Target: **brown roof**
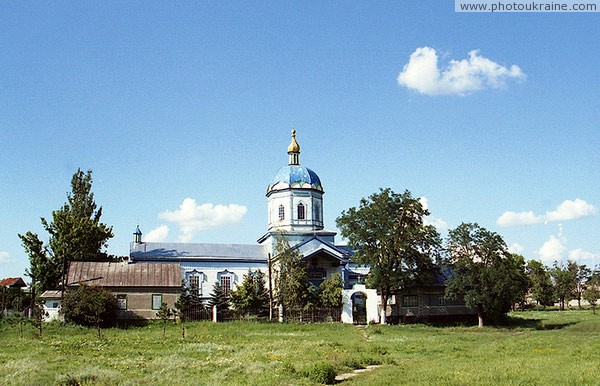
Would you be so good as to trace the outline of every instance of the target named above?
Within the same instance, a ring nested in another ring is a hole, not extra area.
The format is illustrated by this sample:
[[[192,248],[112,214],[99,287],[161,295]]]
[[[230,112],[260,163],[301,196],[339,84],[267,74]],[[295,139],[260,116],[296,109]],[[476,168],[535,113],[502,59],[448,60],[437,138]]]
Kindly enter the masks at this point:
[[[26,284],[21,277],[16,277],[18,278],[7,278],[0,280],[0,286],[9,287],[24,287],[28,286]]]
[[[180,287],[182,278],[180,264],[164,263],[129,263],[89,262],[75,261],[70,263],[67,281],[67,285],[78,285],[83,284],[107,287]]]

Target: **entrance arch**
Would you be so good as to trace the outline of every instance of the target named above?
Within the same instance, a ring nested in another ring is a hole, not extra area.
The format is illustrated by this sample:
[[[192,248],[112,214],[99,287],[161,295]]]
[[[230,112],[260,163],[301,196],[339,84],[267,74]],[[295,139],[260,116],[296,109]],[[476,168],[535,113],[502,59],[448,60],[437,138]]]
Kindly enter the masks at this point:
[[[366,306],[367,299],[367,295],[362,292],[356,292],[351,296],[352,304],[352,322],[355,324],[367,324],[367,304]]]

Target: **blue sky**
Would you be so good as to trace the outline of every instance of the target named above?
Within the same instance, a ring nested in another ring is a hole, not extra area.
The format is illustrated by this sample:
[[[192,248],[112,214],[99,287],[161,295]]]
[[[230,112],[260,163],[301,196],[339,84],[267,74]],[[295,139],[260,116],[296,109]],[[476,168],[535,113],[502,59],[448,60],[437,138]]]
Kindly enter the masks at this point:
[[[252,243],[266,231],[266,187],[280,166],[286,165],[291,127],[296,128],[301,149],[300,162],[319,174],[325,189],[324,219],[327,229],[335,229],[336,216],[383,186],[424,198],[441,233],[464,222],[474,222],[503,235],[508,245],[528,258],[551,262],[571,258],[590,265],[600,263],[600,174],[600,134],[598,14],[548,13],[455,13],[453,0],[402,2],[188,2],[60,2],[53,4],[5,2],[0,6],[0,222],[0,277],[23,275],[28,262],[17,235],[30,230],[48,238],[39,222],[65,203],[71,177],[78,167],[93,170],[95,201],[103,207],[103,221],[114,227],[115,237],[109,241],[109,253],[126,255],[137,222],[147,240]]]

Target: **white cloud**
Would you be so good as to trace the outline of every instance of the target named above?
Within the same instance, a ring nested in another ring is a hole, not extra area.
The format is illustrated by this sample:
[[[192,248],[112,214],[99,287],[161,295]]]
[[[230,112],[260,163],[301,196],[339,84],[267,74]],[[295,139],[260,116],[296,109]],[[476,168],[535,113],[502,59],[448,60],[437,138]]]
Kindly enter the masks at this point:
[[[179,239],[182,243],[191,241],[197,232],[207,229],[225,225],[239,223],[248,210],[245,206],[235,204],[223,205],[214,205],[211,203],[197,204],[195,200],[191,198],[185,198],[177,211],[165,211],[159,214],[160,219],[178,224],[180,231]]]
[[[147,235],[144,238],[145,241],[150,242],[163,242],[167,240],[169,233],[169,227],[163,224],[158,227],[149,231]]]
[[[449,227],[446,221],[442,220],[442,219],[430,216],[428,216],[424,218],[424,224],[427,225],[432,225],[437,229],[441,231],[441,230],[445,230]]]
[[[504,87],[508,78],[524,80],[526,76],[517,65],[513,65],[509,68],[500,65],[480,55],[478,50],[469,51],[469,58],[460,60],[451,60],[446,68],[440,69],[438,65],[438,56],[435,49],[428,47],[419,47],[411,54],[409,61],[403,68],[397,79],[399,85],[409,88],[426,95],[464,95],[487,88],[499,88]]]
[[[432,225],[437,229],[441,231],[444,230],[448,229],[448,225],[447,222],[439,218],[434,217],[430,215],[424,218],[423,221],[425,225]],[[420,197],[419,200],[424,209],[429,210],[428,201],[429,200],[425,197]]]
[[[555,261],[560,261],[565,251],[564,241],[552,235],[542,246],[539,250],[538,253],[541,260],[546,263],[551,263]]]
[[[530,211],[519,212],[507,211],[502,214],[497,220],[498,226],[506,227],[520,225],[528,225],[546,222],[551,222],[569,220],[595,215],[597,212],[597,208],[581,199],[578,198],[574,200],[565,200],[554,211],[547,211],[545,215],[537,215]]]
[[[569,253],[569,260],[573,260],[578,262],[580,264],[585,264],[592,268],[596,266],[596,262],[600,262],[600,253],[594,253],[582,250],[580,247],[579,249],[571,250]]]
[[[533,224],[540,223],[544,221],[544,216],[540,216],[536,215],[531,211],[525,212],[521,212],[505,211],[497,220],[497,224],[500,226],[505,227],[517,225],[528,225]]]
[[[578,198],[573,201],[571,200],[566,200],[557,207],[556,210],[547,212],[546,215],[546,221],[559,221],[575,219],[588,216],[594,215],[597,213],[597,209],[592,205],[581,199]]]
[[[10,255],[9,253],[4,251],[0,251],[0,264],[7,264],[11,263]]]
[[[509,246],[508,247],[509,252],[517,254],[522,254],[524,250],[524,248],[521,244],[517,243],[514,243]]]

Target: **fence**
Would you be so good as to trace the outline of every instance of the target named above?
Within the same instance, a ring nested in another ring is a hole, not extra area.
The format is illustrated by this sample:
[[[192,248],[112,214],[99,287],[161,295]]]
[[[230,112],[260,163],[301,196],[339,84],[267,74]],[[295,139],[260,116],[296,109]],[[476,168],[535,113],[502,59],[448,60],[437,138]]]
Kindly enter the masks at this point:
[[[307,309],[297,309],[285,310],[283,318],[284,322],[308,323],[341,322],[342,309],[339,307],[312,307]],[[224,322],[238,320],[249,320],[265,322],[271,321],[275,322],[279,320],[279,312],[277,308],[272,309],[272,319],[269,321],[269,309],[265,308],[254,314],[249,315],[244,313],[237,312],[231,309],[217,310],[217,321]],[[212,308],[200,305],[193,306],[186,310],[184,314],[187,321],[209,321],[213,320],[213,312]]]
[[[284,310],[284,321],[287,322],[314,323],[332,322],[341,322],[342,309],[337,307],[312,307],[308,309],[300,309]]]

